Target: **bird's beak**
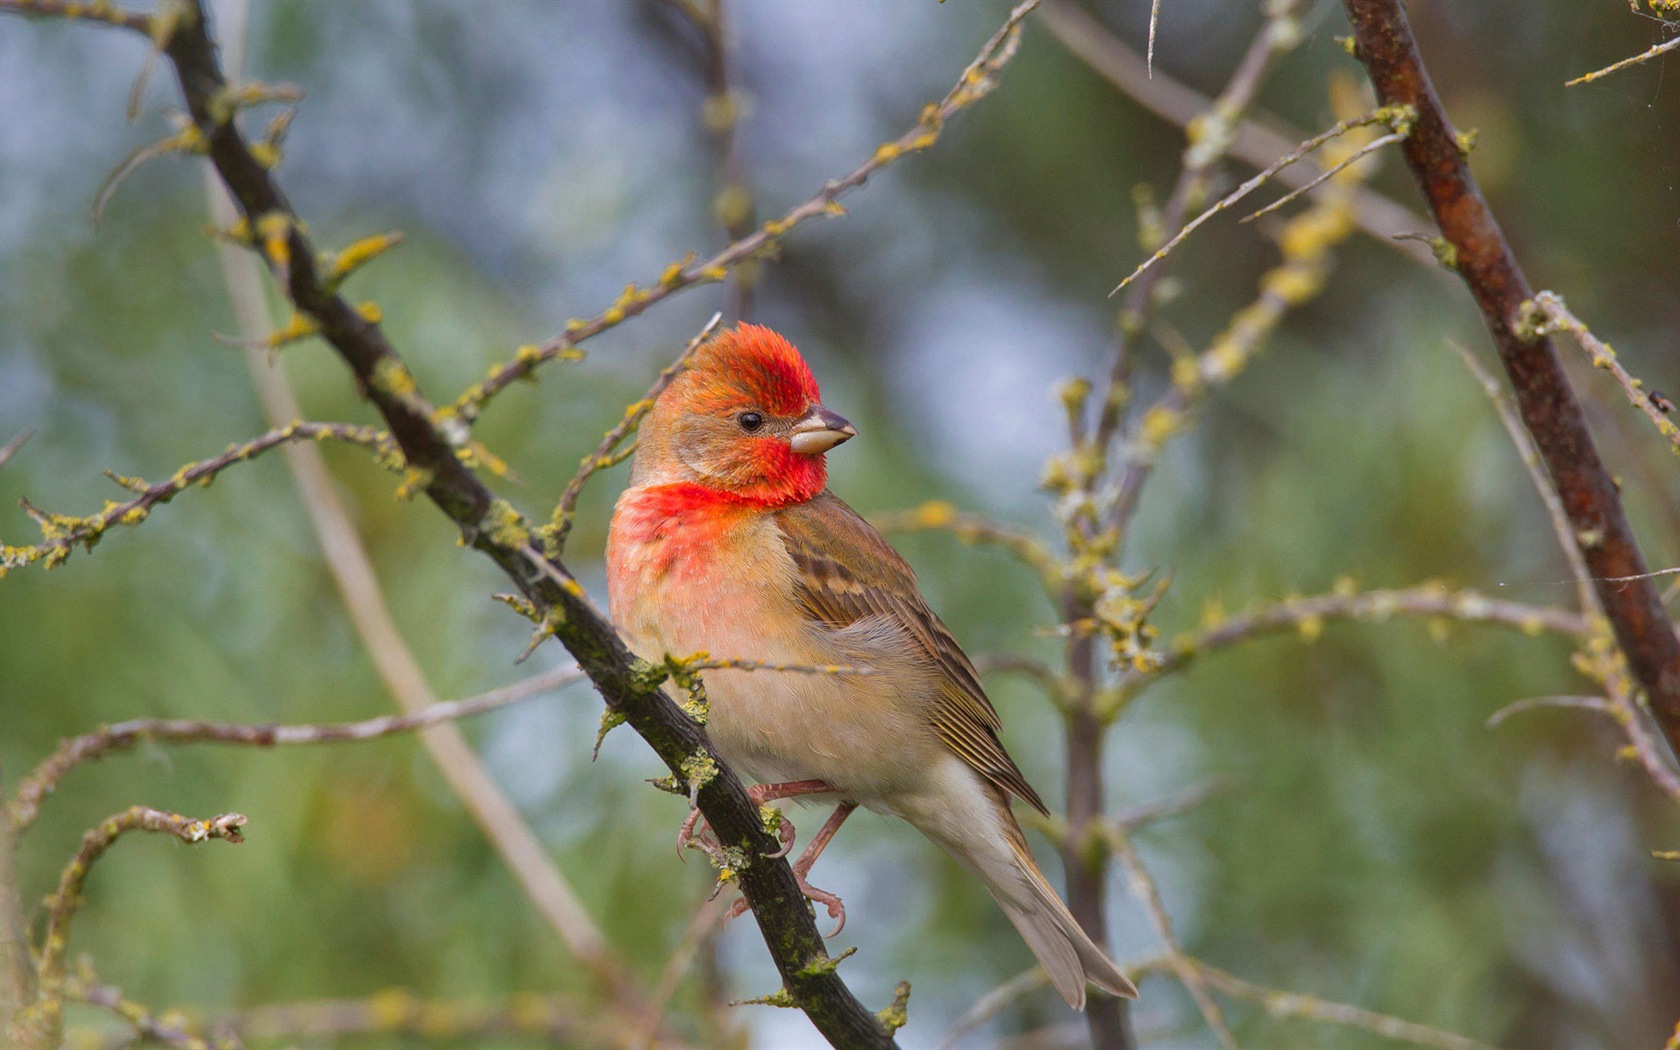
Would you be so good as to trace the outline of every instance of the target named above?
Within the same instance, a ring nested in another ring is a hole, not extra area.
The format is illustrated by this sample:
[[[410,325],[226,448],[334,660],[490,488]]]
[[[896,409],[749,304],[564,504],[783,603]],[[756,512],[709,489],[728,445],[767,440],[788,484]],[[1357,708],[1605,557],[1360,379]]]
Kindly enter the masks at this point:
[[[858,434],[855,427],[841,416],[819,405],[814,405],[810,413],[796,423],[791,432],[790,447],[797,454],[814,455],[823,453]]]

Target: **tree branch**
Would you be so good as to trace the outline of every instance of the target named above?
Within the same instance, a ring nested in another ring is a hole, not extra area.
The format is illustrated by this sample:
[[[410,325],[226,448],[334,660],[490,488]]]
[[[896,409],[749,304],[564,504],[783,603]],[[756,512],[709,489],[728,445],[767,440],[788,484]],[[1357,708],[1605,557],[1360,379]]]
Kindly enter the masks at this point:
[[[1512,383],[1525,426],[1534,438],[1568,513],[1575,543],[1593,574],[1596,591],[1635,679],[1644,691],[1672,750],[1680,755],[1680,643],[1649,578],[1614,582],[1609,579],[1641,576],[1647,571],[1613,481],[1600,459],[1561,360],[1549,339],[1521,325],[1522,306],[1533,293],[1479,190],[1459,142],[1434,91],[1399,0],[1343,0],[1355,32],[1357,51],[1383,104],[1413,106],[1418,122],[1401,148],[1446,240],[1456,249],[1457,268],[1474,297]]]

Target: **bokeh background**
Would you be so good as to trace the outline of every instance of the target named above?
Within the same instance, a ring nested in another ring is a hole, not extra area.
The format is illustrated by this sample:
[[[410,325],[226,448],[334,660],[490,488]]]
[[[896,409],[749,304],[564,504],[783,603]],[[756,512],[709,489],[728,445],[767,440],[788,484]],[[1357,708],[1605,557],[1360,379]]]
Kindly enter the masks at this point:
[[[1509,1046],[1618,1047],[1661,1043],[1680,1010],[1680,875],[1647,852],[1676,846],[1676,814],[1588,714],[1544,710],[1488,731],[1486,716],[1516,698],[1582,691],[1560,642],[1490,629],[1395,622],[1266,640],[1215,658],[1149,691],[1121,722],[1107,755],[1110,807],[1137,805],[1219,778],[1227,790],[1139,839],[1189,950],[1250,980],[1394,1013]],[[407,243],[355,279],[429,393],[439,399],[687,253],[721,246],[696,39],[661,3],[279,2],[252,6],[249,69],[305,88],[280,178],[324,245],[400,227]],[[1051,527],[1037,475],[1065,434],[1054,382],[1105,371],[1116,318],[1106,293],[1140,258],[1133,187],[1171,188],[1184,136],[1125,98],[1030,22],[1022,54],[933,151],[899,163],[847,200],[850,216],[801,228],[761,276],[752,316],[794,338],[861,437],[831,456],[832,488],[866,513],[941,499],[1040,530]],[[236,808],[252,818],[246,846],[189,850],[151,836],[122,843],[95,872],[73,945],[136,999],[218,1013],[278,1000],[363,997],[396,985],[435,999],[588,987],[412,738],[325,749],[155,748],[76,771],[49,804],[20,857],[26,900],[45,894],[85,826],[134,801],[200,815]],[[1574,594],[1539,505],[1487,402],[1444,342],[1454,336],[1491,359],[1468,297],[1451,277],[1359,236],[1341,248],[1329,285],[1170,449],[1128,543],[1127,565],[1172,573],[1157,621],[1168,636],[1224,609],[1327,589],[1339,575],[1393,587],[1432,578],[1530,602],[1567,605]],[[35,437],[0,474],[0,538],[19,544],[35,533],[16,500],[83,514],[120,495],[99,470],[157,478],[265,428],[242,359],[211,336],[235,328],[210,240],[196,160],[152,163],[121,187],[97,229],[88,215],[99,182],[131,148],[164,135],[173,86],[160,68],[132,125],[123,110],[145,48],[129,34],[0,18],[0,441],[27,427]],[[228,473],[54,572],[17,571],[0,582],[0,763],[10,784],[66,735],[138,715],[294,722],[368,718],[391,706],[342,611],[282,462],[273,456]],[[1455,122],[1481,131],[1472,163],[1535,285],[1556,289],[1657,389],[1680,389],[1680,67],[1672,57],[1567,91],[1563,81],[1650,46],[1664,28],[1617,3],[1416,1],[1409,11]],[[763,214],[778,214],[906,128],[1004,18],[1003,4],[732,0],[742,165]],[[652,983],[708,887],[708,866],[673,855],[682,804],[643,783],[664,770],[630,731],[617,731],[590,764],[600,701],[583,686],[470,723],[466,730],[640,978]],[[866,816],[850,823],[817,872],[850,905],[846,974],[867,1002],[913,980],[907,1046],[929,1046],[974,999],[1031,961],[979,886],[908,829]],[[393,480],[354,450],[326,449],[397,616],[440,695],[467,695],[564,660],[556,645],[515,669],[528,625],[488,598],[506,585],[427,506],[392,499]],[[589,356],[502,396],[477,433],[518,472],[503,493],[541,514],[603,431],[722,300],[717,286],[688,292],[588,344]],[[1056,655],[1052,612],[1028,574],[998,555],[919,535],[901,541],[932,600],[970,651]],[[1680,489],[1672,458],[1601,375],[1575,372],[1652,564],[1680,561]],[[1167,319],[1194,345],[1206,345],[1278,256],[1262,230],[1218,220],[1179,253]],[[1157,68],[1209,93],[1219,89],[1261,20],[1256,3],[1164,0]],[[1339,5],[1317,3],[1258,107],[1305,130],[1329,124],[1329,78],[1354,73]],[[1063,791],[1058,717],[1028,684],[991,681],[1011,751],[1048,799]],[[283,352],[310,418],[370,420],[328,351],[306,343]],[[1181,988],[1153,978],[1134,1016],[1152,1046],[1210,1044]],[[1233,1025],[1253,1046],[1385,1046],[1375,1035],[1270,1019],[1238,1005]],[[719,977],[730,998],[769,993],[778,981],[748,920],[722,936]],[[583,503],[570,563],[600,595],[600,551],[622,468],[593,484]],[[968,1039],[986,1046],[1072,1016],[1041,990]],[[742,1006],[735,1019],[759,1046],[801,1045],[817,1038],[799,1014]],[[1155,953],[1148,923],[1116,874],[1109,899],[1118,958]],[[1089,8],[1141,50],[1149,4],[1125,0]],[[1373,185],[1412,208],[1417,196],[1392,153]],[[1141,361],[1143,391],[1160,389],[1167,355],[1151,343]],[[678,1021],[703,992],[693,980],[678,993]]]

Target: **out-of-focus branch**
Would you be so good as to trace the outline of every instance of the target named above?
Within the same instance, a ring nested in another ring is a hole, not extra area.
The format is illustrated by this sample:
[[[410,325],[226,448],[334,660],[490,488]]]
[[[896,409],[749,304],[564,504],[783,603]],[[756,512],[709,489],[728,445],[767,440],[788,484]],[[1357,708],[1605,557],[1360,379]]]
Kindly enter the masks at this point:
[[[18,433],[3,446],[0,446],[0,467],[4,467],[33,435],[34,431],[29,428]]]
[[[300,441],[339,441],[374,449],[380,460],[400,470],[402,457],[389,435],[375,428],[345,424],[296,421],[282,424],[250,441],[230,445],[222,454],[181,467],[167,480],[153,484],[107,472],[112,481],[137,495],[125,502],[108,501],[101,512],[83,517],[42,511],[25,501],[21,504],[43,532],[43,543],[24,547],[0,547],[0,577],[9,569],[43,561],[49,569],[64,562],[78,545],[89,551],[115,525],[133,526],[145,521],[154,507],[168,502],[192,484],[207,485],[222,471],[277,447]]]
[[[11,0],[8,6],[26,16],[84,20],[132,30],[149,37],[155,37],[159,29],[160,19],[153,14],[130,10],[109,2],[90,2],[86,0]]]
[[[630,434],[634,433],[659,396],[686,366],[694,354],[714,333],[722,320],[722,314],[715,314],[695,337],[690,340],[676,359],[660,373],[643,397],[626,408],[623,418],[607,432],[595,450],[583,458],[577,471],[566,485],[552,515],[546,539],[551,552],[557,557],[563,552],[565,541],[573,525],[576,505],[586,484],[595,473],[620,463],[634,447],[621,451],[620,446]]]
[[[551,1045],[629,1048],[634,1045],[631,1033],[621,1022],[601,1016],[587,1004],[565,995],[525,993],[496,1000],[474,1001],[427,1000],[395,987],[362,999],[302,1001],[255,1007],[221,1019],[217,1026],[252,1040],[335,1044],[342,1040],[374,1036],[412,1036],[434,1045],[457,1045],[483,1040],[491,1045],[511,1040],[534,1040]]]
[[[672,5],[683,13],[700,35],[702,74],[706,93],[701,112],[701,120],[716,158],[718,188],[713,204],[716,217],[731,243],[750,236],[757,225],[755,200],[740,157],[738,127],[747,106],[735,81],[733,56],[727,25],[725,0],[672,0]],[[750,261],[733,268],[726,284],[724,316],[730,325],[745,318],[750,311],[758,268]]]
[[[1399,0],[1344,0],[1355,34],[1356,48],[1383,105],[1412,105],[1418,120],[1401,149],[1446,239],[1455,249],[1458,268],[1478,305],[1512,383],[1525,426],[1532,435],[1568,513],[1573,538],[1593,576],[1596,592],[1639,689],[1643,690],[1673,752],[1680,755],[1680,642],[1650,579],[1611,579],[1643,576],[1647,570],[1610,475],[1600,459],[1561,360],[1549,339],[1522,324],[1522,307],[1534,295],[1473,179],[1461,146],[1434,91]]]
[[[1041,539],[1029,531],[995,521],[980,514],[961,512],[945,501],[931,501],[913,509],[872,515],[870,521],[879,531],[886,532],[937,531],[949,533],[964,544],[991,546],[1003,550],[1034,571],[1053,595],[1062,585],[1058,560]]]
[[[1210,111],[1214,101],[1159,70],[1149,70],[1147,60],[1071,0],[1047,0],[1040,9],[1040,19],[1063,46],[1143,108],[1170,123],[1186,128]],[[1353,210],[1358,228],[1381,243],[1433,268],[1433,255],[1417,242],[1398,238],[1425,228],[1427,220],[1408,208],[1363,185],[1354,193]],[[1259,116],[1246,116],[1237,123],[1226,152],[1253,168],[1265,168],[1307,136],[1291,128],[1276,125]],[[1278,172],[1277,180],[1299,191],[1314,178],[1310,169],[1290,167]]]
[[[1025,0],[1012,11],[1002,28],[983,45],[977,57],[964,71],[954,87],[940,101],[923,106],[916,123],[901,136],[878,147],[868,159],[843,176],[828,181],[815,195],[704,261],[685,260],[670,265],[651,288],[630,285],[615,303],[591,319],[569,321],[563,333],[539,344],[524,347],[506,364],[493,368],[488,379],[464,392],[451,408],[455,415],[469,423],[478,416],[487,401],[512,383],[529,376],[544,362],[574,353],[577,344],[643,311],[686,287],[725,280],[731,268],[758,256],[798,224],[819,216],[844,214],[839,198],[903,156],[930,148],[938,139],[949,119],[993,89],[998,71],[1012,58],[1019,44],[1021,22],[1040,0]]]
[[[118,1045],[129,1046],[137,1035],[143,1041],[181,1050],[238,1050],[244,1044],[232,1031],[221,1031],[208,1035],[183,1024],[175,1017],[161,1017],[146,1005],[127,998],[120,988],[100,983],[85,975],[73,974],[65,982],[64,997],[67,1002],[83,1003],[106,1010],[127,1022],[133,1028]],[[78,1046],[98,1045],[91,1034],[72,1029],[66,1042]]]
[[[242,814],[226,813],[204,821],[137,805],[111,816],[84,834],[80,848],[61,874],[58,889],[48,902],[47,927],[39,955],[39,995],[33,1003],[18,1012],[9,1036],[27,1045],[57,1046],[61,1034],[69,932],[71,923],[81,903],[82,890],[92,867],[121,836],[134,830],[170,835],[191,844],[218,838],[235,843],[243,842],[242,828],[248,821]]]
[[[468,698],[431,704],[411,714],[385,716],[357,722],[333,724],[260,725],[194,720],[162,719],[136,719],[110,725],[62,742],[57,750],[22,780],[7,809],[13,834],[21,834],[33,823],[41,803],[78,764],[131,748],[143,741],[172,744],[213,743],[265,747],[363,741],[424,728],[493,711],[577,682],[585,676],[577,668],[560,668],[517,683]]]
[[[1569,332],[1586,353],[1594,367],[1608,372],[1622,389],[1629,404],[1641,411],[1670,443],[1676,453],[1680,455],[1680,426],[1667,416],[1674,406],[1652,392],[1644,389],[1643,381],[1633,376],[1622,366],[1614,349],[1594,335],[1587,326],[1566,307],[1561,297],[1550,291],[1542,291],[1523,307],[1529,326],[1539,335],[1561,330]]]
[[[1310,641],[1316,639],[1329,619],[1379,623],[1398,616],[1500,625],[1531,634],[1553,632],[1581,639],[1590,629],[1585,616],[1553,607],[1490,598],[1471,590],[1454,590],[1435,582],[1408,588],[1358,592],[1351,580],[1343,580],[1332,593],[1308,597],[1297,597],[1223,619],[1175,639],[1151,672],[1129,672],[1122,681],[1127,684],[1178,671],[1207,654],[1271,633],[1293,629]]]
[[[1146,914],[1164,948],[1168,963],[1188,992],[1207,1025],[1224,1048],[1236,1050],[1237,1044],[1225,1021],[1223,1012],[1208,990],[1207,983],[1199,967],[1183,951],[1154,881],[1143,864],[1124,829],[1115,822],[1106,824],[1107,845],[1125,873],[1130,890]]]

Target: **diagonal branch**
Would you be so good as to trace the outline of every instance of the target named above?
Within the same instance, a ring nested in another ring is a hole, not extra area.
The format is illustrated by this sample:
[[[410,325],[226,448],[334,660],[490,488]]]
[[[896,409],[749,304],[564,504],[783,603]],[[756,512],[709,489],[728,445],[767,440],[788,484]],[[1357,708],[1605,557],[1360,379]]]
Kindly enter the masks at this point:
[[[1597,594],[1635,680],[1644,692],[1672,750],[1680,755],[1680,642],[1649,578],[1614,582],[1609,579],[1642,576],[1647,570],[1612,479],[1599,456],[1561,360],[1550,340],[1521,324],[1522,305],[1534,295],[1481,194],[1430,80],[1399,0],[1344,0],[1355,33],[1356,49],[1383,105],[1411,105],[1417,112],[1417,123],[1401,148],[1446,240],[1456,249],[1458,271],[1470,288],[1513,386],[1525,426],[1534,439],[1568,513],[1574,541],[1592,573]]]

